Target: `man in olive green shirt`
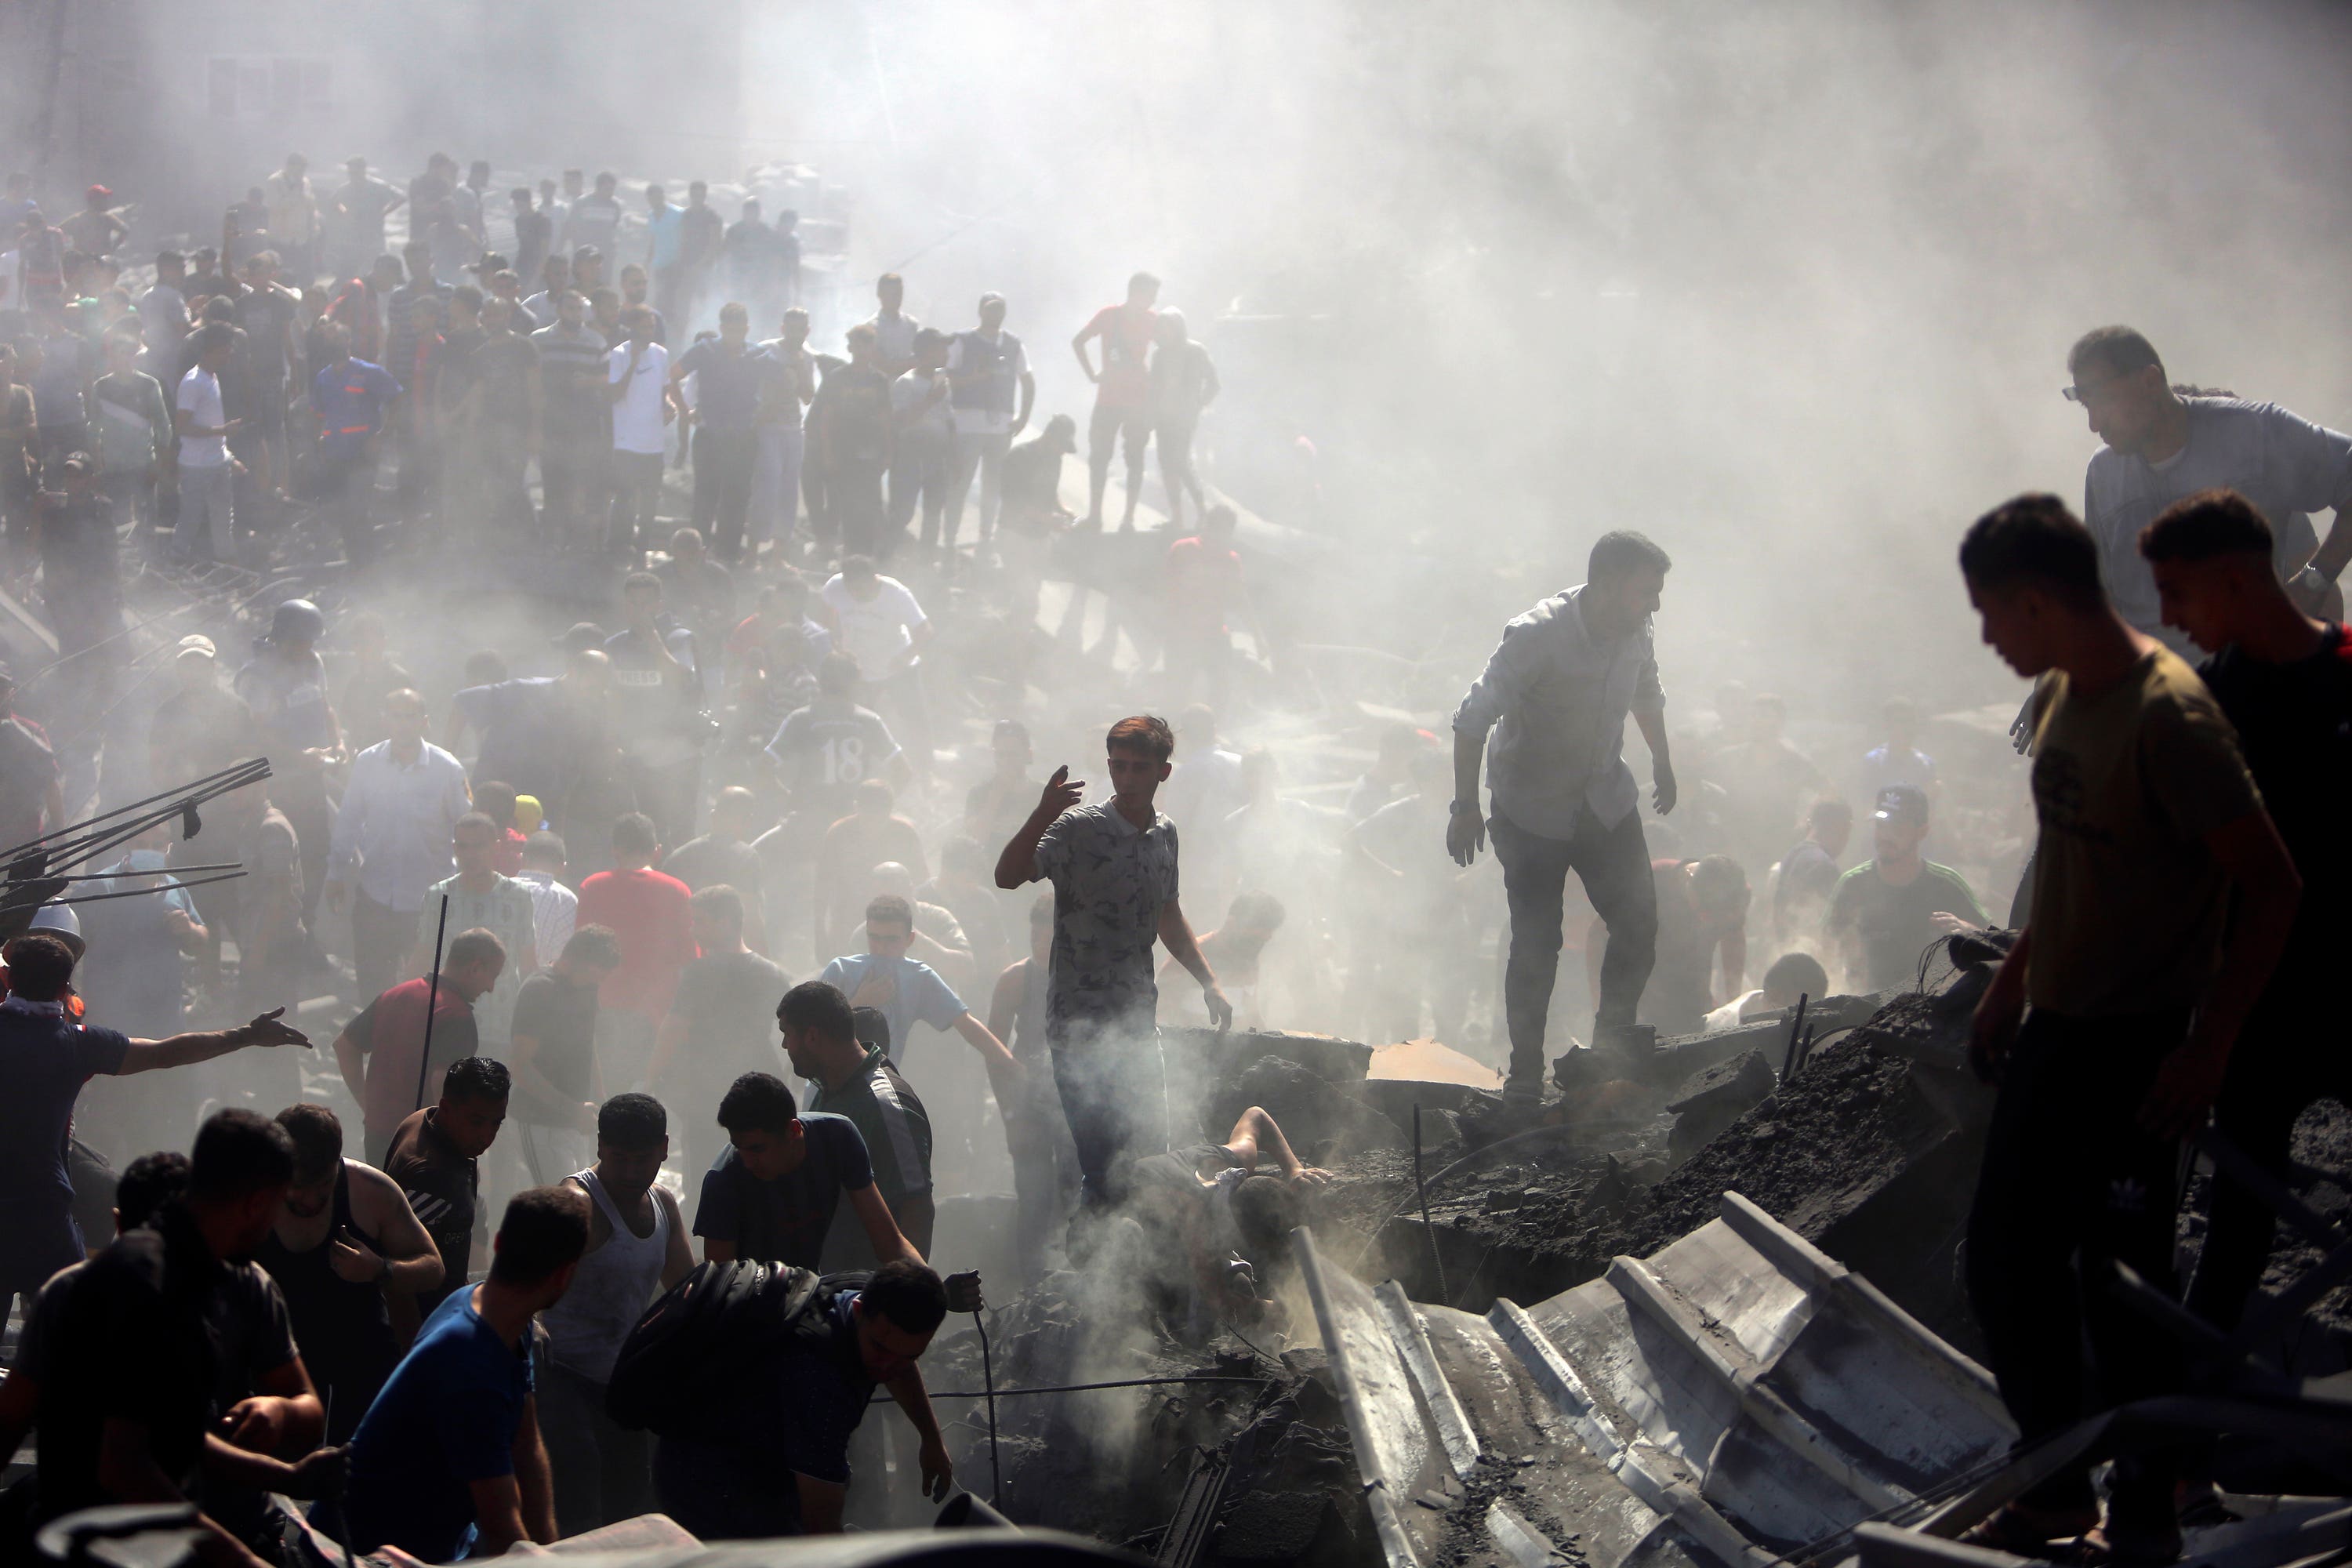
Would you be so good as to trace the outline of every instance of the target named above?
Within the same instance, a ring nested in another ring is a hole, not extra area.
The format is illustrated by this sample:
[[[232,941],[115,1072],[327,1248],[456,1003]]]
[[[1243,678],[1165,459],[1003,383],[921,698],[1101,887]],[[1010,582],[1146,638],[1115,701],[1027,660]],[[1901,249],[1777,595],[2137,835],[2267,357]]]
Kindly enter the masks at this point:
[[[1966,880],[1951,868],[1925,859],[1920,851],[1929,827],[1929,799],[1921,786],[1897,784],[1879,790],[1873,823],[1876,856],[1844,873],[1835,884],[1825,924],[1852,988],[1874,992],[1905,989],[1916,984],[1922,953],[1938,936],[1990,923]]]

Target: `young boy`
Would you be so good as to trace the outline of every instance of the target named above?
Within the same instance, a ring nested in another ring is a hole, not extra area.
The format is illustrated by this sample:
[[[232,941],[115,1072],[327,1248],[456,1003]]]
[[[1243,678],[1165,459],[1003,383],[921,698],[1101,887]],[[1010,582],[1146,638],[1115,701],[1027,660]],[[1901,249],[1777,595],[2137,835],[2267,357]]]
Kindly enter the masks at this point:
[[[1175,826],[1154,808],[1156,791],[1172,771],[1173,731],[1159,716],[1135,715],[1118,721],[1107,736],[1107,763],[1115,795],[1108,803],[1079,806],[1086,782],[1070,778],[1067,764],[1056,769],[1028,820],[1006,845],[996,868],[996,884],[1008,891],[1042,878],[1054,884],[1055,925],[1049,972],[1046,1031],[1057,1085],[1077,1152],[1086,1206],[1097,1210],[1118,1198],[1123,1176],[1113,1164],[1138,1144],[1155,1153],[1164,1142],[1164,1097],[1154,1016],[1157,1004],[1152,946],[1161,942],[1201,985],[1211,1020],[1219,1030],[1231,1026],[1232,1007],[1200,948],[1178,900],[1178,844]]]

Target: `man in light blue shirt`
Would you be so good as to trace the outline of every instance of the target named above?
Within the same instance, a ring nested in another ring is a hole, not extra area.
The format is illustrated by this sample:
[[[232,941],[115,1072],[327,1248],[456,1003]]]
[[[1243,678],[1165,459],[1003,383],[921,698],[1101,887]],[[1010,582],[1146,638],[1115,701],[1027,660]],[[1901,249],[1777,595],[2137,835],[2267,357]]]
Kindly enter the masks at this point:
[[[974,1016],[947,983],[927,964],[905,956],[915,931],[912,905],[897,894],[884,894],[871,900],[866,911],[868,952],[832,959],[819,977],[848,996],[855,1006],[872,1006],[887,1017],[897,1058],[903,1066],[911,1027],[918,1023],[961,1035],[981,1056],[994,1079],[1006,1083],[1023,1071],[1003,1042]]]
[[[1594,542],[1585,584],[1546,600],[1507,625],[1501,644],[1454,716],[1455,781],[1447,836],[1449,853],[1467,868],[1490,831],[1505,874],[1511,940],[1504,985],[1511,1058],[1506,1097],[1523,1103],[1540,1100],[1547,1017],[1561,946],[1565,878],[1574,868],[1609,931],[1596,1005],[1594,1047],[1638,1056],[1644,1043],[1633,1019],[1654,963],[1658,919],[1635,783],[1622,753],[1624,721],[1634,718],[1652,754],[1654,808],[1664,816],[1676,801],[1651,627],[1671,561],[1661,548],[1640,533],[1613,531]],[[1492,730],[1491,820],[1479,810],[1476,789]]]
[[[452,831],[472,805],[464,767],[452,753],[425,741],[427,710],[420,693],[404,689],[387,695],[383,710],[391,738],[362,751],[355,758],[332,833],[324,895],[330,910],[352,910],[354,967],[359,995],[371,998],[394,985],[430,887],[453,874]]]
[[[656,285],[656,302],[666,317],[677,319],[683,331],[690,326],[680,309],[683,280],[684,209],[668,204],[662,186],[648,184],[646,195],[648,207],[646,266]]]

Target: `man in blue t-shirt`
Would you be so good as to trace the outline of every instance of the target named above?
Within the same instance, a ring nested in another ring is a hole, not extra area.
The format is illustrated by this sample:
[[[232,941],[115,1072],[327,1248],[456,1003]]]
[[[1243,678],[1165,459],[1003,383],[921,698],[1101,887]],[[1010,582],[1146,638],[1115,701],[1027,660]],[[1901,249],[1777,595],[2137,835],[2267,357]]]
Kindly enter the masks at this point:
[[[428,1564],[499,1555],[524,1538],[544,1544],[556,1539],[551,1472],[537,1423],[532,1367],[536,1314],[562,1300],[572,1282],[590,1231],[585,1194],[566,1187],[536,1187],[511,1199],[494,1241],[494,1260],[487,1281],[450,1294],[433,1313],[363,1418],[350,1446],[350,1481],[340,1521],[329,1510],[320,1522],[344,1524],[348,1546],[369,1553],[394,1545]]]
[[[893,893],[873,898],[865,911],[868,952],[837,957],[829,962],[819,978],[841,991],[855,1006],[870,1006],[882,1013],[889,1025],[889,1038],[901,1063],[907,1058],[910,1029],[919,1023],[958,1033],[978,1052],[992,1076],[1017,1077],[1023,1069],[1002,1041],[969,1010],[947,982],[927,964],[906,956],[913,935],[914,912],[908,900]]]
[[[373,557],[373,528],[369,510],[373,496],[377,438],[385,426],[387,406],[404,391],[399,382],[380,365],[351,357],[351,329],[331,320],[322,324],[330,358],[313,378],[310,402],[320,423],[317,451],[320,492],[325,510],[336,519],[352,561],[362,563]]]
[[[655,1480],[663,1510],[702,1541],[839,1533],[850,1476],[849,1444],[877,1385],[887,1389],[917,1431],[921,1484],[926,1496],[943,1501],[954,1475],[918,1363],[947,1312],[949,1293],[940,1277],[918,1260],[896,1260],[871,1273],[831,1276],[820,1295],[736,1384],[735,1408],[708,1411],[712,1429],[726,1438],[664,1436],[656,1452]]]
[[[867,1149],[855,1124],[843,1116],[800,1112],[789,1086],[773,1075],[753,1071],[737,1079],[719,1103],[718,1120],[731,1142],[704,1176],[693,1232],[703,1239],[706,1262],[741,1258],[816,1268],[834,1214],[845,1197],[865,1229],[877,1258],[923,1262],[875,1186]]]

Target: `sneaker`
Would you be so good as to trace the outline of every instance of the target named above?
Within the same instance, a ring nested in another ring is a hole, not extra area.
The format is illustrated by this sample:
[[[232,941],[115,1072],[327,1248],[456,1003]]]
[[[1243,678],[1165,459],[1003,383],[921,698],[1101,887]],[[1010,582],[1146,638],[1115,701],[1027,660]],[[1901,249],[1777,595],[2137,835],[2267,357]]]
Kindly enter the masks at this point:
[[[1503,1090],[1504,1104],[1516,1108],[1532,1107],[1540,1104],[1544,1098],[1544,1085],[1539,1074],[1513,1075],[1507,1079]]]

